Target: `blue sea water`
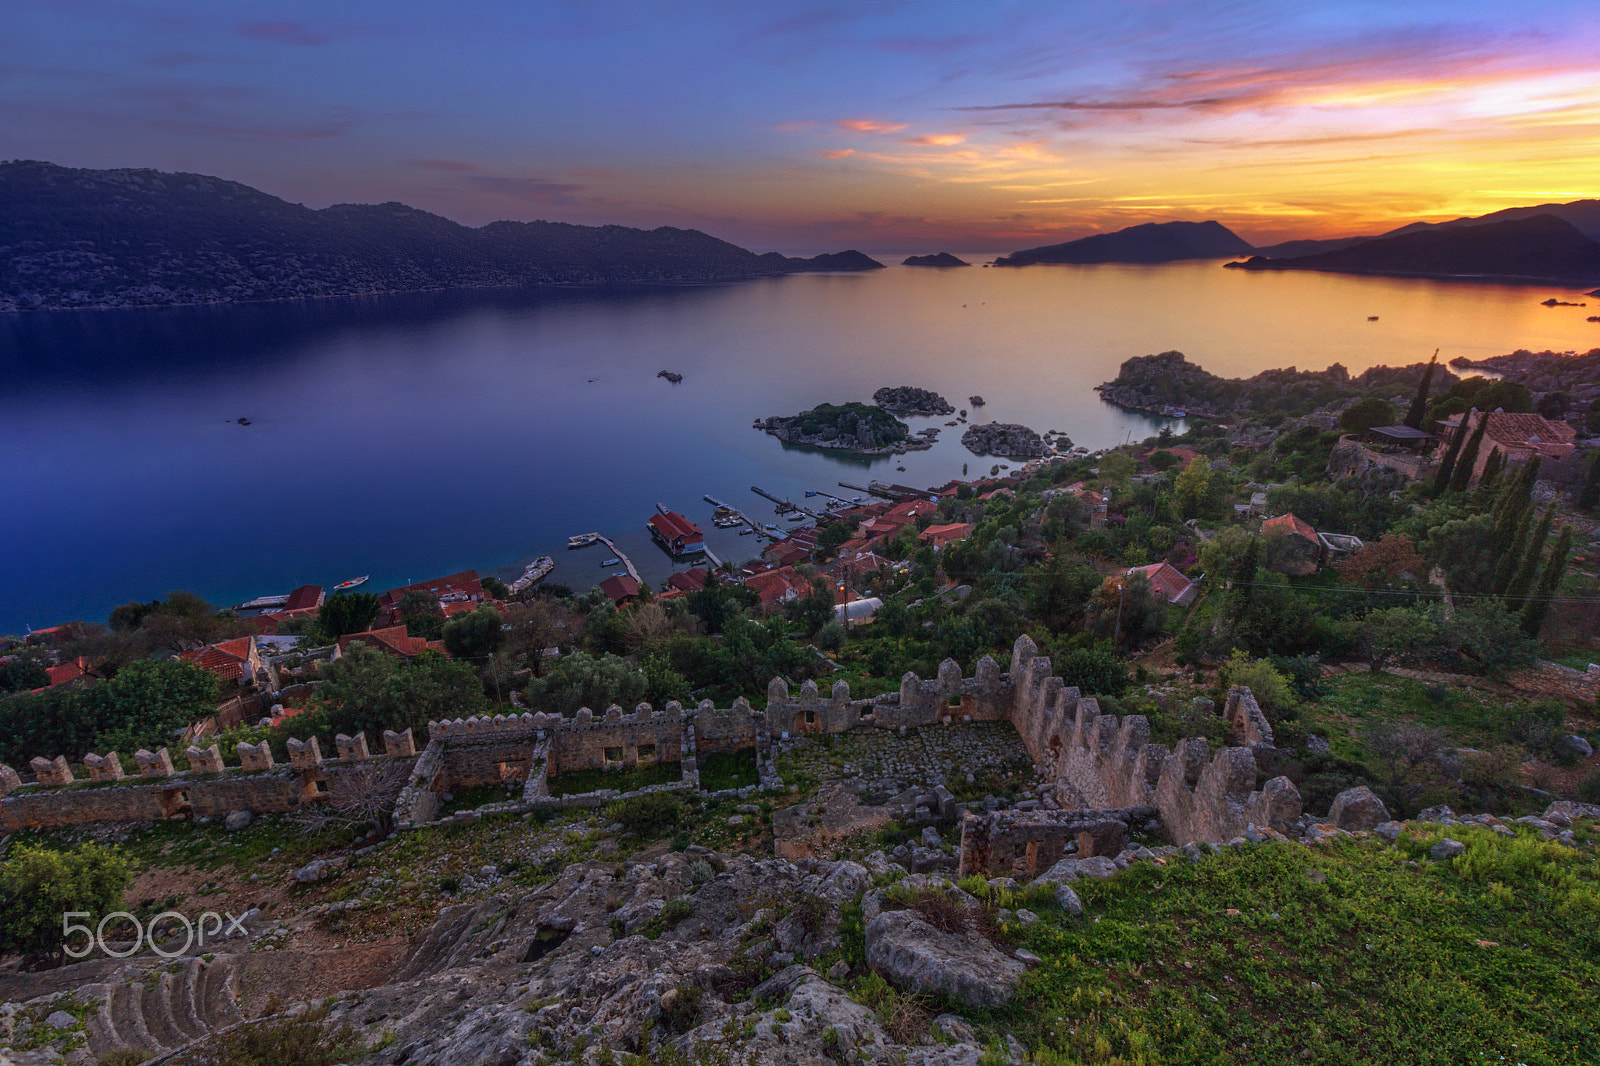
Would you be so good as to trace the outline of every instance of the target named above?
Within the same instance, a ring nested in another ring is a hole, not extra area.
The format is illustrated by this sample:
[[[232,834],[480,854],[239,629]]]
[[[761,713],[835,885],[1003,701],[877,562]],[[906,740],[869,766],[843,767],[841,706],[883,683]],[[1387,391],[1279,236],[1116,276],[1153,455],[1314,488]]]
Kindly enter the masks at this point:
[[[373,591],[470,567],[512,579],[539,553],[557,557],[553,580],[584,588],[604,577],[605,548],[565,551],[571,533],[605,531],[657,582],[674,567],[643,530],[658,500],[701,523],[716,554],[737,561],[758,551],[755,538],[710,528],[708,493],[784,526],[751,485],[788,497],[873,479],[929,486],[996,462],[968,454],[944,419],[906,419],[943,429],[933,450],[868,461],[791,447],[751,428],[754,419],[831,401],[868,400],[878,386],[911,384],[937,390],[961,408],[975,392],[989,401],[970,416],[1063,431],[1092,449],[1155,433],[1159,422],[1103,404],[1092,390],[1127,357],[1176,348],[1217,374],[1250,374],[1268,367],[1393,364],[1530,349],[1587,350],[1600,336],[1581,309],[1538,307],[1551,292],[1527,287],[1231,271],[1204,262],[1168,265],[936,270],[898,267],[861,275],[811,275],[716,286],[498,290],[149,310],[0,315],[0,633],[106,616],[112,605],[187,588],[221,604],[371,573]],[[663,368],[685,375],[679,386],[655,376]]]

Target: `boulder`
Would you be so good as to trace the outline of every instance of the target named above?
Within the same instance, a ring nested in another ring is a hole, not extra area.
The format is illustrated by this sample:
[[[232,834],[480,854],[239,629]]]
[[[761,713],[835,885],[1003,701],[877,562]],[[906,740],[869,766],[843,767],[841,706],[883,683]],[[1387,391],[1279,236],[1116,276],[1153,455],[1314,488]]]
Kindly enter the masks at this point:
[[[1060,860],[1037,878],[1033,883],[1047,882],[1061,885],[1070,884],[1082,875],[1098,879],[1108,879],[1119,871],[1114,859],[1104,856],[1090,856],[1085,858],[1065,858]]]
[[[237,831],[248,827],[253,821],[253,813],[248,810],[234,810],[226,817],[225,828],[230,831]]]
[[[1590,758],[1594,753],[1594,748],[1588,740],[1578,735],[1564,735],[1557,738],[1554,745],[1557,753],[1570,758],[1579,759]]]
[[[1431,822],[1435,823],[1455,820],[1455,812],[1447,805],[1438,805],[1420,811],[1415,820],[1419,822]]]
[[[1441,862],[1450,860],[1464,853],[1467,849],[1465,844],[1449,837],[1443,838],[1432,846],[1429,853],[1431,858]]]
[[[1334,800],[1327,819],[1337,827],[1348,832],[1371,830],[1380,824],[1390,820],[1389,814],[1381,799],[1364,785],[1340,793]]]
[[[317,859],[294,871],[292,875],[293,880],[298,883],[312,883],[327,879],[333,872],[331,865],[325,860]]]
[[[869,966],[903,990],[918,993],[941,993],[976,1007],[998,1007],[1008,1003],[1025,969],[1024,963],[1000,954],[991,944],[974,934],[948,933],[938,930],[915,914],[904,910],[882,912],[866,928],[866,955]]]

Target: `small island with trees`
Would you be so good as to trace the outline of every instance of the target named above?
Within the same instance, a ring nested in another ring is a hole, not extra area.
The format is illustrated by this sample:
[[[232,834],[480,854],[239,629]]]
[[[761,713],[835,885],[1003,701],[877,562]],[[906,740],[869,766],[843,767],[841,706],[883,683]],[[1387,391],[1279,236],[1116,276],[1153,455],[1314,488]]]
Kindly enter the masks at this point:
[[[824,403],[790,417],[774,416],[757,420],[755,426],[787,443],[865,454],[899,454],[932,446],[932,439],[911,436],[908,426],[881,407],[855,402],[839,405]]]
[[[947,252],[941,252],[936,254],[918,255],[912,255],[903,260],[902,265],[941,268],[970,266],[971,264]]]

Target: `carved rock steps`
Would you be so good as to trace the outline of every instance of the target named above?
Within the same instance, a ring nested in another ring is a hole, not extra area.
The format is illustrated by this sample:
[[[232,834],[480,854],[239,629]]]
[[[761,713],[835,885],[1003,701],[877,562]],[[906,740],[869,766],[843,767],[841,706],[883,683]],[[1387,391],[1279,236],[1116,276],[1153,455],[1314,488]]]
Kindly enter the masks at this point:
[[[222,955],[209,962],[197,957],[185,958],[176,972],[148,972],[131,980],[120,979],[83,990],[101,999],[101,1006],[87,1021],[90,1051],[98,1055],[127,1048],[155,1055],[185,1046],[217,1029],[245,1020],[237,1005],[233,986],[234,968],[231,956]]]

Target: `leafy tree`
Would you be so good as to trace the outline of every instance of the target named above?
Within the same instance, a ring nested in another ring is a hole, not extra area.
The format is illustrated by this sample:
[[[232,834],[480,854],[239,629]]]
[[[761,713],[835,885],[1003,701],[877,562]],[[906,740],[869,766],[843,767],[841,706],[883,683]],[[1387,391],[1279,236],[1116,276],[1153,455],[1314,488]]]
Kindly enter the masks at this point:
[[[1392,607],[1369,612],[1361,621],[1357,642],[1372,672],[1379,672],[1391,661],[1405,658],[1429,644],[1433,640],[1434,620],[1433,613],[1423,608],[1407,607]]]
[[[396,605],[397,614],[404,617],[430,615],[437,617],[441,616],[440,602],[437,596],[425,590],[419,589],[410,589],[403,593]]]
[[[1547,419],[1554,420],[1559,420],[1564,418],[1568,410],[1573,406],[1574,400],[1570,393],[1560,390],[1549,392],[1539,400],[1536,406],[1536,412]]]
[[[408,660],[355,643],[348,652],[322,669],[323,684],[317,689],[316,706],[325,719],[327,730],[350,734],[365,730],[377,735],[387,728],[400,732],[409,727],[421,736],[429,721],[475,716],[488,708],[482,685],[470,664],[454,661],[428,650]]]
[[[1100,583],[1100,578],[1090,566],[1078,560],[1068,560],[1058,557],[1029,574],[1027,583],[1028,613],[1054,632],[1076,627],[1082,619],[1085,603]]]
[[[1482,593],[1491,591],[1498,559],[1493,547],[1493,526],[1491,517],[1480,514],[1444,522],[1430,531],[1427,542],[1427,559],[1443,569],[1450,589],[1459,593]]]
[[[817,550],[820,557],[830,557],[837,553],[838,547],[855,536],[856,528],[845,522],[830,522],[818,527]]]
[[[125,751],[164,744],[171,735],[215,711],[220,686],[213,674],[178,660],[140,660],[127,665],[108,681],[80,690],[79,705],[94,729],[93,745],[98,748]]]
[[[1480,478],[1479,487],[1480,499],[1485,500],[1491,499],[1504,468],[1504,456],[1498,447],[1492,447]]]
[[[610,654],[595,656],[580,651],[560,658],[547,676],[533,680],[525,692],[530,705],[569,716],[582,707],[587,707],[599,714],[614,703],[630,710],[644,698],[649,683],[646,675],[623,658]]]
[[[320,628],[326,639],[332,641],[343,635],[368,630],[380,611],[378,597],[371,593],[339,593],[325,601],[318,614]]]
[[[48,686],[50,678],[45,668],[35,661],[26,659],[14,659],[0,664],[0,695],[30,691]]]
[[[490,596],[497,600],[506,601],[510,596],[510,591],[507,585],[496,577],[488,576],[482,578],[480,583],[483,590]]]
[[[1159,472],[1164,472],[1176,466],[1180,461],[1179,457],[1166,450],[1158,450],[1148,457],[1147,461],[1152,468]]]
[[[784,613],[808,634],[813,634],[834,617],[835,597],[826,579],[819,577],[812,580],[810,589],[805,595],[789,601],[784,606]]]
[[[1137,464],[1133,458],[1124,452],[1113,451],[1099,457],[1097,466],[1098,472],[1097,477],[1103,482],[1109,484],[1117,484],[1125,481],[1137,472]]]
[[[1526,638],[1519,629],[1517,615],[1507,611],[1498,602],[1485,601],[1457,607],[1448,617],[1438,616],[1433,639],[1427,649],[1428,657],[1441,659],[1447,668],[1465,672],[1495,675],[1530,664],[1536,656],[1538,644]]]
[[[1501,555],[1495,574],[1494,593],[1502,596],[1506,594],[1517,572],[1528,542],[1532,520],[1532,507],[1522,510],[1514,532],[1509,543]]]
[[[1428,402],[1428,395],[1437,365],[1437,349],[1425,369],[1405,420],[1404,424],[1414,429],[1421,429]]]
[[[501,616],[494,608],[484,605],[473,611],[459,616],[444,625],[442,636],[447,651],[455,658],[476,661],[486,660],[505,642]]]
[[[1120,695],[1129,686],[1128,666],[1114,654],[1108,642],[1102,642],[1092,648],[1072,647],[1051,659],[1056,672],[1068,686],[1077,687],[1085,696]]]
[[[123,907],[123,895],[131,874],[126,863],[117,852],[88,842],[66,852],[19,843],[0,867],[0,955],[15,952],[63,956],[63,915],[69,912],[88,912],[92,922]],[[76,951],[83,945],[75,939],[71,945]]]
[[[1185,519],[1197,517],[1206,501],[1211,481],[1210,461],[1204,456],[1196,456],[1175,479],[1173,490],[1174,499],[1179,509],[1181,517]]]
[[[1534,594],[1527,602],[1521,614],[1521,629],[1529,638],[1537,638],[1548,614],[1552,597],[1565,571],[1573,539],[1573,530],[1571,524],[1564,524],[1556,544],[1551,553]]]
[[[1247,686],[1269,719],[1274,722],[1292,717],[1299,706],[1299,698],[1289,681],[1270,660],[1253,659],[1244,652],[1236,650],[1219,672],[1223,686]]]
[[[161,601],[157,599],[149,602],[131,601],[113,609],[107,621],[113,631],[129,631],[138,629],[146,617],[157,610],[161,605]]]
[[[1394,405],[1387,400],[1375,397],[1368,397],[1356,401],[1341,414],[1339,423],[1342,428],[1351,433],[1361,434],[1379,426],[1389,426],[1395,424],[1397,413]]]
[[[1333,567],[1343,580],[1371,588],[1388,581],[1400,579],[1408,574],[1417,579],[1425,578],[1428,565],[1417,551],[1411,538],[1402,534],[1389,534],[1377,541],[1367,543],[1359,550],[1335,561]]]
[[[815,636],[815,642],[822,651],[837,652],[843,647],[847,639],[847,631],[841,622],[835,620],[827,623],[818,630]]]
[[[1489,412],[1502,410],[1508,413],[1528,413],[1533,411],[1532,395],[1528,387],[1520,383],[1506,380],[1499,380],[1490,383],[1481,388],[1473,398],[1472,402],[1480,411]]]

